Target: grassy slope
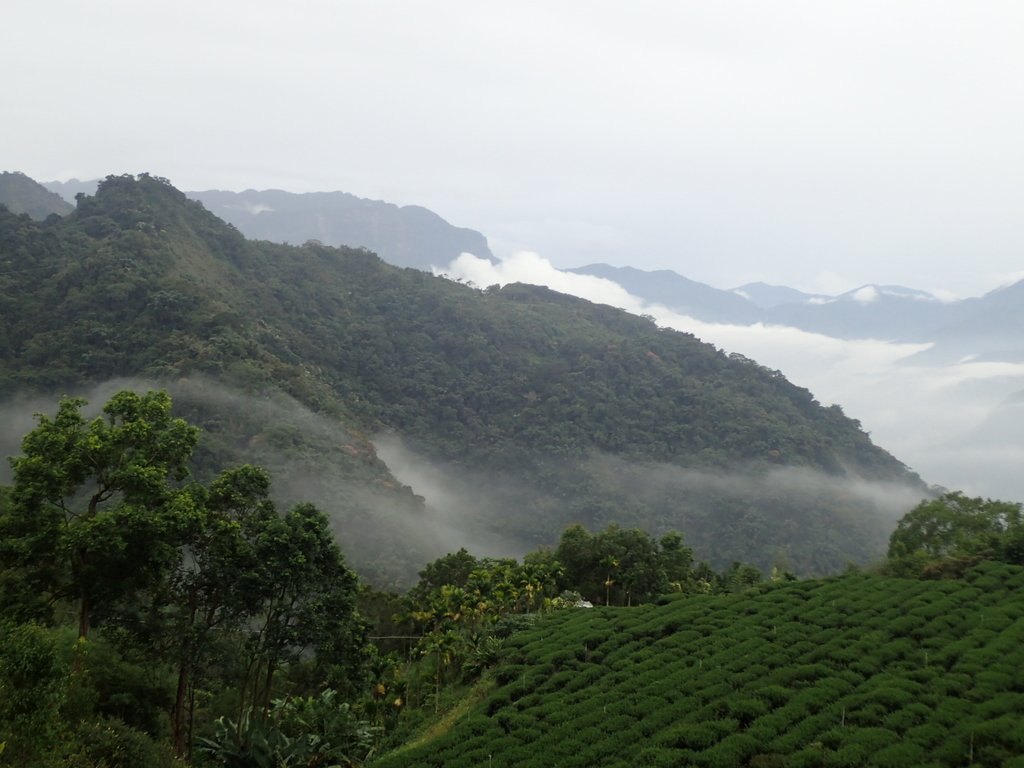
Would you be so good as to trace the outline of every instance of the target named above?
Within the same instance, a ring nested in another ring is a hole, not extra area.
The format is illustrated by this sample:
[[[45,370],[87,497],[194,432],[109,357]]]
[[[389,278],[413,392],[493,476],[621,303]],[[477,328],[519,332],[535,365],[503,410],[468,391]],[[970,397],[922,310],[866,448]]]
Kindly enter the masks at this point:
[[[1024,765],[1024,569],[990,562],[971,571],[963,581],[916,581],[857,575],[771,587],[732,597],[669,597],[660,605],[637,608],[577,610],[552,615],[513,638],[506,662],[495,671],[500,686],[459,724],[429,744],[380,759],[377,768],[408,766],[562,766],[859,766]]]

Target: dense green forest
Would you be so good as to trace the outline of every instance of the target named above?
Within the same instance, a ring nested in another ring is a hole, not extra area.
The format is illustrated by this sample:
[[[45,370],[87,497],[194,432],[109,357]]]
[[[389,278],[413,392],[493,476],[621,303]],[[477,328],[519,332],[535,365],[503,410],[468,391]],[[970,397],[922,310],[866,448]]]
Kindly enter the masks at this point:
[[[805,574],[821,574],[882,555],[890,525],[926,493],[925,485],[834,406],[825,408],[779,373],[624,312],[527,285],[480,289],[385,264],[368,252],[309,243],[298,248],[248,240],[158,177],[110,177],[69,216],[38,222],[0,210],[0,395],[15,399],[71,393],[102,399],[126,380],[165,388],[173,394],[180,414],[205,428],[195,459],[197,476],[208,481],[217,467],[252,461],[271,470],[280,504],[313,499],[328,512],[355,567],[380,585],[409,586],[420,564],[452,548],[452,528],[469,545],[490,541],[493,554],[518,555],[555,541],[566,526],[577,522],[595,531],[613,523],[660,533],[682,528],[698,556],[723,569],[734,560],[751,562],[766,572],[774,564]],[[402,471],[379,460],[374,444],[381,435],[400,442],[404,450],[459,490],[462,509],[454,520],[403,482]]]
[[[737,562],[721,573],[695,560],[680,531],[660,536],[612,525],[593,533],[576,524],[564,530],[556,548],[535,550],[521,559],[479,557],[462,549],[427,563],[405,596],[363,586],[347,565],[324,513],[308,502],[283,510],[271,500],[269,474],[251,465],[223,468],[205,483],[188,476],[201,431],[173,413],[167,392],[115,392],[95,418],[86,417],[82,399],[64,398],[53,415],[40,415],[12,460],[13,486],[0,489],[0,765],[55,767],[244,766],[491,765],[1011,765],[1022,756],[1024,598],[1024,514],[1020,505],[950,494],[922,502],[899,522],[881,571],[806,582],[776,569],[767,580],[757,568]]]

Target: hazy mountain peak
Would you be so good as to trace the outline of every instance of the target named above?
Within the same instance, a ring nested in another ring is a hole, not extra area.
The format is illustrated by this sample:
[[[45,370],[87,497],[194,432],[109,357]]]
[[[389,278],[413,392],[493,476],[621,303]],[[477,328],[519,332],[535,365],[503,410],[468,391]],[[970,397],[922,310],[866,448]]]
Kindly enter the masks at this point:
[[[759,308],[742,296],[692,280],[670,270],[646,271],[630,267],[617,267],[606,264],[593,264],[568,270],[573,273],[590,275],[611,280],[632,294],[643,299],[648,303],[661,305],[690,316],[711,322],[756,322],[760,317]]]
[[[333,246],[363,247],[377,254],[384,260],[394,265],[429,270],[434,266],[444,266],[465,251],[489,260],[494,260],[485,236],[473,230],[453,226],[433,211],[417,205],[400,206],[384,201],[361,198],[346,192],[292,193],[280,190],[250,190],[239,193],[216,190],[188,192],[188,196],[201,202],[212,212],[235,226],[247,237],[287,243],[299,243],[314,240]]]
[[[809,294],[787,286],[773,285],[758,281],[732,289],[732,293],[736,294],[746,299],[762,309],[769,309],[786,304],[803,304],[818,300],[827,300],[832,297],[815,294]]]
[[[238,192],[224,190],[186,191],[185,196],[200,202],[211,212],[234,226],[248,238],[295,244],[315,240],[327,245],[367,248],[391,264],[429,271],[433,266],[444,266],[465,252],[491,261],[495,260],[485,236],[477,231],[452,225],[435,212],[418,205],[401,206],[389,202],[364,198],[342,191],[294,193],[278,189],[250,189]],[[45,187],[73,202],[77,193],[94,194],[98,182],[73,179],[66,182],[47,182]]]
[[[866,284],[858,288],[840,295],[837,299],[857,302],[864,304],[870,304],[885,298],[901,300],[926,301],[938,301],[939,299],[932,294],[922,290],[893,285]]]
[[[58,195],[73,206],[76,200],[76,195],[80,193],[88,195],[94,195],[101,179],[80,180],[74,177],[66,181],[52,181],[42,182],[42,185],[48,190]]]
[[[25,213],[37,220],[42,220],[53,214],[64,215],[72,211],[73,207],[48,189],[21,172],[1,172],[0,177],[0,204],[4,205],[13,213],[20,214]]]

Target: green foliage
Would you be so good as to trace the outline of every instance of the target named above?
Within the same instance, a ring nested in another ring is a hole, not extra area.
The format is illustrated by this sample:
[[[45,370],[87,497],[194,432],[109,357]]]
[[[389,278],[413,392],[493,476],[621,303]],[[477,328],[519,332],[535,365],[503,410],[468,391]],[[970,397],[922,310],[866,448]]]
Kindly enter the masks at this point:
[[[4,624],[0,644],[0,741],[6,742],[4,759],[32,762],[45,754],[70,766],[162,765],[188,752],[198,710],[220,691],[238,712],[254,711],[261,722],[270,710],[276,677],[309,678],[318,689],[326,679],[350,694],[363,684],[367,654],[364,625],[355,608],[358,579],[346,566],[326,516],[311,504],[299,504],[280,514],[269,498],[269,476],[251,465],[224,471],[208,485],[181,485],[198,430],[170,414],[171,402],[166,392],[135,393],[123,390],[109,399],[101,417],[88,421],[81,415],[82,400],[63,399],[53,420],[44,415],[23,441],[24,454],[12,460],[15,486],[0,499],[2,597],[15,623]],[[351,716],[347,705],[336,702],[333,693],[324,700],[290,699],[278,708],[281,722],[338,733]],[[71,661],[59,649],[62,632],[23,621],[34,612],[56,620],[68,606],[78,615],[78,641]],[[36,588],[56,611],[41,612]],[[63,740],[63,753],[52,747]]]
[[[895,561],[908,561],[911,565],[952,558],[988,558],[1023,564],[1018,550],[1024,538],[1024,515],[1021,504],[967,497],[959,492],[952,492],[935,499],[922,502],[900,520],[890,539],[889,558]]]
[[[80,637],[87,637],[94,610],[104,608],[119,597],[152,584],[177,554],[175,528],[189,506],[171,483],[185,478],[187,462],[198,438],[198,430],[170,414],[171,400],[164,391],[142,395],[122,390],[103,407],[104,416],[87,422],[81,413],[84,400],[63,398],[53,420],[40,414],[38,426],[23,438],[23,455],[12,460],[14,479],[11,509],[3,521],[7,541],[1,552],[4,565],[23,574],[27,583],[41,588],[52,597],[71,597],[78,603]]]
[[[364,660],[365,627],[354,610],[358,583],[355,574],[347,568],[340,550],[331,533],[327,518],[311,504],[300,504],[279,517],[273,518],[257,538],[255,550],[256,571],[253,579],[241,583],[240,588],[254,600],[253,621],[244,643],[248,661],[246,676],[251,685],[252,701],[265,705],[269,700],[273,675],[284,664],[297,662],[305,653],[314,652],[321,663],[337,670],[345,666],[344,682],[358,680]]]
[[[1003,766],[1021,753],[1020,723],[1024,717],[1024,698],[1019,671],[1024,665],[1024,648],[1019,641],[1024,619],[1024,568],[987,562],[968,571],[961,581],[927,581],[854,574],[822,581],[780,582],[728,595],[676,594],[642,607],[560,611],[545,615],[504,642],[504,662],[494,670],[495,690],[445,733],[415,747],[383,756],[375,764],[383,767],[476,765],[489,755],[491,765],[673,765],[736,766],[960,765]]]
[[[640,529],[623,529],[613,524],[593,536],[580,525],[569,526],[563,533],[554,557],[565,567],[559,582],[563,588],[575,590],[594,603],[628,605],[645,602],[669,590],[681,591],[691,585],[692,551],[682,545],[682,535],[676,532],[667,533],[659,542]]]
[[[66,218],[42,225],[0,210],[0,392],[65,389],[118,376],[143,375],[165,381],[201,374],[251,393],[286,392],[358,435],[392,430],[424,457],[488,476],[488,504],[482,506],[477,532],[519,542],[523,551],[554,540],[567,524],[689,531],[689,545],[719,568],[738,558],[766,570],[780,550],[801,573],[822,573],[882,552],[877,508],[823,484],[809,490],[771,482],[778,467],[810,468],[832,478],[855,476],[922,485],[836,408],[822,408],[808,392],[748,360],[724,354],[686,334],[657,329],[650,321],[532,286],[516,285],[482,292],[419,272],[390,267],[362,250],[249,242],[161,179],[145,175],[109,177]],[[399,500],[403,494],[360,436],[330,462]],[[365,537],[379,551],[387,548],[385,577],[395,580],[402,559],[420,562],[415,545]],[[374,502],[347,502],[346,518],[361,523],[374,518]],[[715,473],[740,467],[765,490],[752,490]],[[241,424],[223,424],[222,451],[244,442]],[[684,468],[712,473],[708,482],[694,483],[662,471]],[[293,438],[278,430],[272,437],[286,446]]]
[[[5,746],[0,753],[0,765],[45,765],[47,758],[60,738],[63,727],[59,713],[66,700],[69,670],[54,634],[35,624],[15,626],[0,624],[0,740]]]
[[[339,702],[335,691],[327,690],[316,696],[273,700],[265,721],[248,711],[239,724],[223,717],[217,721],[215,737],[201,740],[199,747],[212,763],[227,768],[287,768],[302,766],[360,766],[373,746],[376,729],[356,717],[347,703]]]
[[[105,718],[98,720],[81,723],[75,734],[74,745],[67,756],[65,764],[73,768],[99,766],[106,768],[171,768],[174,762],[169,745],[158,743],[144,733],[130,727],[117,718]]]
[[[457,552],[447,554],[429,563],[419,574],[419,581],[412,593],[414,599],[424,597],[431,592],[445,585],[457,587],[465,587],[472,573],[479,565],[479,561],[464,548],[460,548]]]

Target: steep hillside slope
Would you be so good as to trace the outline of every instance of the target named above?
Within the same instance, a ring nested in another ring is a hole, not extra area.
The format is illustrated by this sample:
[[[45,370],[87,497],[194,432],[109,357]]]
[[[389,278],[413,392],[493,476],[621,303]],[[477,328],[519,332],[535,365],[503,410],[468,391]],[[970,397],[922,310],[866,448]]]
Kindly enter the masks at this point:
[[[34,219],[41,221],[51,214],[66,215],[73,210],[74,206],[66,202],[58,195],[48,190],[24,174],[16,172],[0,172],[0,205],[4,206],[11,212],[17,214],[26,213]]]
[[[0,220],[0,393],[70,391],[115,377],[142,376],[161,382],[201,376],[260,400],[280,390],[363,442],[350,445],[354,456],[373,455],[365,437],[375,435],[398,482],[381,473],[376,485],[400,487],[405,478],[434,477],[433,485],[413,484],[447,527],[449,547],[478,544],[483,554],[515,554],[552,542],[570,521],[600,528],[609,523],[683,529],[699,555],[722,565],[741,558],[765,566],[776,560],[804,572],[823,572],[881,552],[892,521],[925,492],[919,480],[834,407],[828,409],[772,371],[626,313],[527,285],[482,292],[414,270],[396,269],[363,250],[251,242],[161,179],[144,177],[110,177],[65,220],[37,224],[6,214]]]
[[[989,562],[969,571],[964,581],[911,581],[863,575],[764,587],[729,597],[665,597],[661,605],[636,608],[572,609],[544,617],[507,641],[503,663],[494,672],[495,689],[447,732],[429,742],[375,761],[378,768],[494,766],[579,768],[689,765],[727,768],[801,766],[1024,766],[1024,644],[1024,568]]]

